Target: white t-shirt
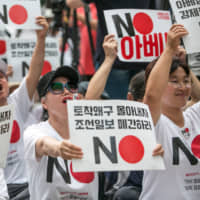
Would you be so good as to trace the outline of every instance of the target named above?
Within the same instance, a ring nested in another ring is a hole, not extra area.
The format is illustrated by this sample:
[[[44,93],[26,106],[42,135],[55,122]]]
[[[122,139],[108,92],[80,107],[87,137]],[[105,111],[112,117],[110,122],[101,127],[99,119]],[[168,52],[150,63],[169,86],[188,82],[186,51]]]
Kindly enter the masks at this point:
[[[36,141],[40,138],[44,136],[49,136],[54,138],[60,141],[63,140],[60,136],[50,124],[46,121],[31,126],[26,129],[24,134],[25,156],[27,167],[27,171],[29,182],[29,188],[31,200],[72,200],[98,200],[98,179],[97,174],[93,173],[73,173],[71,165],[71,161],[67,161],[68,163],[68,169],[71,179],[71,184],[65,182],[58,169],[54,164],[53,168],[53,172],[48,175],[53,174],[51,182],[47,182],[47,169],[51,169],[48,166],[48,156],[43,156],[40,160],[36,159],[35,148]],[[58,162],[64,171],[66,172],[63,158],[57,157]]]
[[[29,126],[33,124],[37,124],[37,123],[41,122],[41,120],[43,112],[43,108],[41,104],[34,104],[29,112],[29,114],[24,126],[25,128],[25,129]]]
[[[27,182],[27,177],[25,168],[24,153],[23,136],[24,128],[24,124],[28,116],[29,110],[32,104],[32,102],[29,98],[27,89],[26,84],[26,79],[23,79],[22,83],[20,85],[8,98],[8,104],[14,104],[15,109],[13,125],[12,130],[11,140],[10,143],[6,166],[4,170],[4,173],[7,184],[14,183],[23,183]]]
[[[4,200],[8,199],[8,197],[7,186],[4,178],[3,169],[0,168],[0,200]]]
[[[161,115],[159,120],[156,125],[155,130],[157,142],[163,145],[164,151],[164,159],[166,170],[156,171],[145,171],[143,179],[143,190],[140,197],[140,200],[200,200],[200,166],[199,162],[200,154],[200,103],[198,103],[187,109],[184,113],[184,117],[185,123],[183,129],[177,126],[168,118],[164,115]]]

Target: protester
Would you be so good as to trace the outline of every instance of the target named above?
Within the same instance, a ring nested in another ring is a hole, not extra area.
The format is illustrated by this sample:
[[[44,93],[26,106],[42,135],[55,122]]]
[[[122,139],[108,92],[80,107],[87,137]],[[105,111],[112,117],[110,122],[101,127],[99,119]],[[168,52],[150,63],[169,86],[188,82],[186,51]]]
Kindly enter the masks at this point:
[[[108,77],[114,62],[117,55],[117,43],[115,39],[113,34],[105,36],[103,46],[105,54],[105,59],[101,66],[95,74],[89,83],[88,89],[85,98],[88,99],[98,99],[100,95],[104,89]],[[114,185],[106,193],[107,198],[112,199],[118,200],[117,199],[123,200],[128,199],[135,200],[139,198],[140,193],[141,189],[142,175],[143,174],[141,171],[137,172],[133,171],[134,172],[119,172],[119,178]],[[128,95],[128,99],[131,100],[142,101],[143,99],[145,89],[144,84],[144,72],[140,72],[140,74],[138,74],[132,79],[130,83],[129,90],[132,93]],[[163,155],[163,150],[159,144],[154,151],[152,155]],[[117,191],[121,187],[126,185],[131,187],[126,187],[121,191]],[[111,180],[106,180],[107,185],[109,185]],[[108,173],[106,173],[108,179],[110,178]]]
[[[71,161],[69,162],[72,158],[77,159],[81,159],[83,156],[82,150],[70,142],[67,112],[67,106],[66,108],[67,101],[73,99],[73,93],[76,91],[78,82],[78,73],[70,67],[65,66],[59,68],[55,71],[50,72],[43,76],[40,81],[38,87],[40,90],[41,101],[44,109],[46,109],[49,117],[47,121],[39,123],[40,124],[30,126],[25,132],[24,138],[26,162],[29,169],[28,173],[29,179],[29,187],[32,200],[38,199],[42,200],[51,199],[98,199],[98,179],[95,173],[74,173],[72,170]]]
[[[113,200],[138,200],[142,189],[142,185],[143,171],[132,171],[118,172],[117,179],[115,183],[114,183],[112,187],[115,191],[113,195]],[[145,91],[145,73],[143,69],[142,71],[134,75],[131,79],[128,90],[127,99],[129,100],[141,102],[143,101],[143,99]]]
[[[0,200],[8,200],[9,199],[8,196],[7,187],[4,177],[3,171],[0,167]]]
[[[106,173],[106,186],[107,184],[106,192],[106,196],[113,200],[138,200],[142,189],[142,185],[143,171],[123,171],[119,172],[112,172]],[[145,73],[143,69],[142,71],[133,76],[130,81],[128,90],[127,99],[133,101],[137,101],[142,102],[143,100],[144,95],[145,91]]]
[[[99,99],[104,90],[106,83],[107,80],[113,64],[117,56],[117,43],[115,39],[114,40],[114,35],[110,34],[110,35],[105,36],[103,44],[104,52],[105,54],[105,58],[102,64],[101,65],[100,70],[98,70],[92,78],[90,83],[89,83],[85,98],[88,99]]]
[[[30,65],[29,71],[27,75],[22,82],[18,88],[9,96],[8,81],[6,74],[7,70],[7,65],[2,61],[0,61],[0,107],[9,104],[14,104],[15,108],[14,118],[11,137],[10,146],[8,154],[6,168],[5,166],[4,172],[10,198],[11,199],[19,200],[28,199],[28,187],[26,171],[24,159],[24,155],[23,136],[24,123],[27,118],[29,110],[32,104],[32,99],[42,70],[44,57],[45,39],[46,34],[48,29],[48,25],[43,17],[36,17],[36,23],[44,28],[36,31],[37,35],[37,41]]]
[[[149,105],[149,106],[155,126],[156,140],[161,143],[165,151],[164,159],[166,170],[162,171],[145,171],[143,179],[143,187],[140,200],[147,200],[151,199],[158,200],[162,199],[163,200],[191,199],[195,200],[199,199],[200,194],[198,180],[200,179],[198,162],[199,154],[199,144],[198,139],[200,127],[199,121],[200,117],[200,106],[199,102],[189,108],[184,113],[182,110],[190,95],[192,84],[189,67],[185,63],[181,63],[179,59],[174,59],[174,55],[180,42],[180,38],[184,36],[188,33],[182,25],[177,24],[172,26],[168,33],[166,48],[159,59],[155,60],[148,65],[146,71],[146,87],[145,91],[144,102]]]
[[[107,1],[103,0],[66,0],[67,5],[72,8],[76,8],[82,6],[83,6],[83,2],[90,3],[95,3],[97,9],[98,19],[97,40],[97,44],[95,58],[95,65],[96,69],[98,69],[104,60],[104,52],[102,46],[104,38],[107,33],[107,29],[106,26],[103,12],[104,10],[113,9],[150,9],[155,7],[154,2],[154,0],[118,0],[111,0]],[[114,64],[113,68],[109,74],[108,80],[105,88],[108,93],[110,94],[112,100],[113,99],[126,99],[127,91],[129,82],[132,76],[133,75],[146,67],[146,63],[121,62],[117,58]]]

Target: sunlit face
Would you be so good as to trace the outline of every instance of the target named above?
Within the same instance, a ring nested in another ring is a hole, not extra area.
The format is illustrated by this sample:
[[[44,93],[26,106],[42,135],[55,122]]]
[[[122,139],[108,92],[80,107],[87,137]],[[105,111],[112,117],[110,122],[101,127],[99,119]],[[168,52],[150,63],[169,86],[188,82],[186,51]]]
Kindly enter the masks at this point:
[[[190,95],[191,91],[191,77],[186,74],[186,73],[182,67],[178,67],[176,71],[175,71],[169,76],[168,85],[166,89],[162,98],[162,104],[168,107],[181,108],[185,105]]]
[[[8,81],[7,80],[5,76],[1,71],[0,73],[0,105],[5,105],[7,102],[7,97],[9,93]]]
[[[64,88],[64,89],[63,93],[59,94],[52,93],[51,91],[47,92],[46,96],[43,98],[42,102],[43,106],[48,112],[49,117],[53,116],[59,118],[65,118],[66,120],[67,114],[67,108],[66,104],[68,100],[72,100],[73,98],[73,93],[68,90],[69,89]],[[63,77],[58,77],[52,82],[59,82],[64,84],[68,82],[69,81],[67,78]]]

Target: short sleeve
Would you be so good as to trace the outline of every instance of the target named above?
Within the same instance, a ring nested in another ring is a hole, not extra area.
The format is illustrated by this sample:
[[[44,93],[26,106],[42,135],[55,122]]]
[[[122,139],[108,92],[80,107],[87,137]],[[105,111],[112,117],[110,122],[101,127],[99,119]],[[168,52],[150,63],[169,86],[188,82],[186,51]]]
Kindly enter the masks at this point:
[[[37,140],[45,136],[45,131],[40,130],[39,125],[32,125],[34,126],[30,126],[25,130],[24,135],[24,143],[25,155],[25,159],[34,161],[38,162],[37,158],[36,157],[36,151],[35,147]]]
[[[18,109],[23,121],[26,121],[27,118],[29,113],[29,110],[33,104],[33,101],[29,98],[27,86],[26,82],[26,78],[24,78],[19,87],[10,95],[8,99],[8,103],[12,103],[14,104],[16,109]]]
[[[198,120],[196,121],[200,120],[200,101],[198,102],[186,109],[186,111],[184,113],[186,116],[194,120]]]

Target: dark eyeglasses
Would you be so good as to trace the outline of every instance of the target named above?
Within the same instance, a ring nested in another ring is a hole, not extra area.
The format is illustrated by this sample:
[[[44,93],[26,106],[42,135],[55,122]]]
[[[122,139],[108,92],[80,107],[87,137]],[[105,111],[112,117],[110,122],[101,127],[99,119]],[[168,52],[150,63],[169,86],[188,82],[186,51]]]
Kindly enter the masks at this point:
[[[49,91],[54,94],[62,94],[64,92],[64,88],[65,88],[72,93],[78,92],[77,91],[77,84],[69,82],[65,83],[66,84],[59,82],[54,82],[48,87],[47,91]]]

